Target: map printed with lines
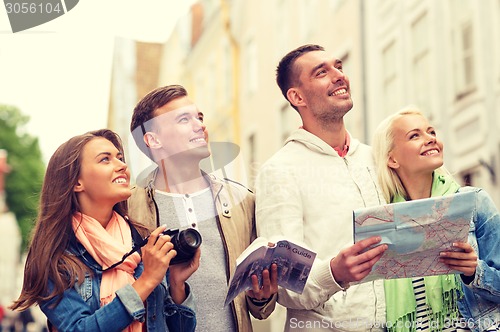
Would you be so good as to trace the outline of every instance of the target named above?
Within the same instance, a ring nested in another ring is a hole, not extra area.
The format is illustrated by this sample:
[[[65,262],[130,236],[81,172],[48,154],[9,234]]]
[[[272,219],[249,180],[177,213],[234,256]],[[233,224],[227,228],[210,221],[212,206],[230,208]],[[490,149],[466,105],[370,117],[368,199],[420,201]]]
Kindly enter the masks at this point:
[[[465,192],[448,196],[436,197],[359,209],[353,211],[354,227],[354,242],[373,236],[378,235],[382,238],[381,244],[388,244],[388,249],[381,258],[374,266],[371,273],[359,283],[380,279],[387,279],[426,276],[444,274],[457,273],[439,261],[439,252],[444,251],[451,251],[453,242],[466,242],[470,223],[473,219],[475,196],[475,192]]]

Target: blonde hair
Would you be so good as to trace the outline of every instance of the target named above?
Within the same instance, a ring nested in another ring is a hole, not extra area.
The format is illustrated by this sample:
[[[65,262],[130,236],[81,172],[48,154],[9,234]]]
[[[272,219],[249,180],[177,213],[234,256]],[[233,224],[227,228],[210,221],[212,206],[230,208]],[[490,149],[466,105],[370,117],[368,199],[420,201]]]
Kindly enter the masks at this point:
[[[377,173],[378,181],[384,197],[387,202],[391,202],[394,196],[398,195],[402,197],[407,197],[407,193],[402,182],[394,169],[388,166],[389,156],[394,147],[394,122],[403,117],[409,115],[419,115],[426,118],[424,114],[419,108],[414,105],[408,105],[383,120],[379,125],[375,131],[372,144],[374,157],[377,168]],[[449,175],[449,172],[442,166],[435,171],[441,174]]]

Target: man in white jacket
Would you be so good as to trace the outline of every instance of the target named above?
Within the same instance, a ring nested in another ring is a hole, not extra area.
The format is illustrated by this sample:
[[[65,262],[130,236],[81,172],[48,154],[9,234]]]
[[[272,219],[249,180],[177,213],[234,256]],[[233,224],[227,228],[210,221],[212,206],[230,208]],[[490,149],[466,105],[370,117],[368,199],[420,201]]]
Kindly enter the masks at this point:
[[[261,167],[256,182],[256,217],[258,235],[269,238],[280,236],[302,244],[318,253],[303,293],[299,294],[280,288],[278,294],[278,302],[287,308],[285,331],[310,331],[319,330],[342,331],[384,331],[385,315],[385,302],[382,281],[350,285],[350,283],[363,279],[387,249],[387,244],[379,245],[369,250],[367,248],[380,242],[380,237],[375,237],[353,244],[353,232],[352,213],[353,209],[385,203],[377,184],[371,148],[350,136],[344,125],[343,117],[352,107],[349,80],[342,70],[342,62],[330,56],[320,45],[304,45],[288,53],[280,62],[277,69],[277,82],[284,96],[301,117],[303,126],[291,134],[282,148]]]

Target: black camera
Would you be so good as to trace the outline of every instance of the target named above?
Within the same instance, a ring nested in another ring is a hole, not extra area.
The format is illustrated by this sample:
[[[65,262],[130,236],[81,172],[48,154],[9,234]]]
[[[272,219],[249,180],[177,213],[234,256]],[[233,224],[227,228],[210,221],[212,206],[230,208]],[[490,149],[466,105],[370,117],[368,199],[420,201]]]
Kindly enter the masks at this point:
[[[171,236],[171,243],[173,244],[177,254],[171,261],[170,264],[172,265],[186,262],[192,259],[196,251],[202,242],[202,238],[200,233],[196,229],[188,228],[181,231],[178,229],[168,229],[162,232],[162,234]]]

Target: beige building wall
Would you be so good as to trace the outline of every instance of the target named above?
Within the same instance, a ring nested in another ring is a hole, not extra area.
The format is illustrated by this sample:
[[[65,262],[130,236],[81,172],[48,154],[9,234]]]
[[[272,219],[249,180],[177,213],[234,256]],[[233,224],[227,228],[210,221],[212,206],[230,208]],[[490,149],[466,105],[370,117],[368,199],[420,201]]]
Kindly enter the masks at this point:
[[[193,100],[205,114],[211,141],[233,142],[241,147],[241,154],[225,174],[252,188],[254,177],[260,166],[279,149],[290,132],[300,125],[300,118],[285,100],[275,82],[275,69],[281,57],[298,46],[308,43],[321,44],[344,62],[344,71],[350,79],[354,107],[345,118],[348,130],[363,142],[370,143],[374,128],[385,116],[410,103],[417,104],[427,111],[446,147],[446,166],[460,179],[469,179],[473,185],[485,187],[500,208],[500,60],[500,0],[316,0],[201,0],[193,8],[191,14],[181,20],[170,38],[163,46],[158,85],[179,83],[187,88]],[[283,309],[278,309],[269,320],[255,323],[255,331],[282,331]]]
[[[229,142],[239,146],[240,119],[237,107],[237,97],[238,88],[236,84],[238,72],[237,63],[237,50],[228,33],[228,12],[219,0],[204,0],[193,6],[190,15],[181,20],[177,25],[171,38],[164,45],[164,55],[160,76],[162,85],[179,83],[187,88],[190,97],[204,114],[211,142]],[[247,180],[244,162],[241,154],[235,159],[228,160],[229,164],[222,169],[213,164],[220,176],[229,177],[245,184]]]
[[[130,122],[131,110],[137,99],[137,94],[135,81],[136,55],[135,41],[123,38],[116,38],[114,42],[114,46],[110,90],[110,95],[107,126],[119,134],[122,139],[124,146],[126,158],[132,169],[137,168],[136,164],[137,154],[130,150],[129,146],[132,142],[129,133],[129,127],[126,122]]]
[[[359,17],[360,1],[342,1],[320,0],[306,1],[296,0],[260,1],[232,1],[230,6],[230,39],[237,50],[239,62],[237,80],[234,84],[238,87],[237,106],[240,119],[239,143],[243,152],[248,176],[248,184],[252,186],[254,177],[260,166],[280,148],[291,131],[299,127],[301,123],[298,113],[290,107],[282,95],[275,81],[275,72],[278,62],[286,53],[303,44],[314,43],[322,45],[334,56],[344,59],[346,72],[351,77],[356,107],[347,118],[351,132],[357,136],[363,134],[362,108],[362,85],[356,86],[356,82],[361,83],[361,65]]]
[[[143,170],[152,165],[152,163],[137,147],[130,132],[130,124],[134,107],[139,100],[150,91],[158,87],[160,76],[160,64],[162,60],[163,45],[158,43],[139,42],[125,38],[116,38],[114,48],[112,72],[111,74],[110,97],[108,115],[108,127],[118,133],[122,139],[125,151],[126,159],[132,174],[132,183]]]
[[[479,2],[472,0],[453,1],[413,0],[409,1],[391,0],[367,1],[367,62],[368,92],[369,126],[371,133],[382,118],[408,104],[415,104],[427,112],[445,145],[445,165],[462,184],[469,183],[486,189],[500,207],[500,189],[498,176],[500,171],[500,137],[499,133],[500,87],[500,0]]]
[[[253,178],[262,164],[281,148],[289,134],[301,125],[300,117],[285,99],[276,83],[276,68],[280,60],[285,54],[303,44],[320,44],[334,56],[343,60],[345,73],[350,78],[355,106],[346,119],[347,126],[353,135],[359,137],[363,135],[363,95],[361,77],[362,73],[361,34],[359,15],[361,10],[360,1],[341,1],[319,0],[308,1],[296,0],[260,1],[235,1],[231,17],[231,31],[240,47],[241,75],[239,106],[241,121],[241,145],[251,177],[250,185],[253,185]],[[279,305],[276,310],[268,320],[253,323],[256,330],[282,331],[285,318],[285,309]]]
[[[364,111],[362,42],[363,38],[360,18],[362,1],[324,0],[304,1],[300,0],[250,1],[203,0],[194,6],[192,14],[179,22],[171,38],[165,43],[160,78],[162,84],[180,83],[186,86],[192,98],[206,115],[206,122],[209,129],[211,141],[230,141],[241,147],[241,159],[231,173],[237,180],[251,187],[258,168],[274,153],[279,149],[290,132],[300,126],[300,117],[287,103],[275,82],[275,69],[280,59],[289,51],[303,44],[314,43],[322,45],[330,52],[344,61],[346,74],[350,77],[355,107],[346,119],[350,132],[365,141]],[[185,53],[185,47],[186,31],[193,33],[191,49]]]
[[[162,46],[162,57],[160,61],[159,73],[159,85],[161,86],[173,84],[179,84],[186,86],[187,83],[184,74],[185,68],[184,61],[191,48],[191,38],[192,32],[191,21],[194,19],[189,15],[180,20],[176,25],[167,41]]]
[[[0,284],[0,304],[4,306],[4,308],[11,304],[11,302],[19,296],[21,290],[23,274],[22,268],[25,266],[20,264],[21,236],[20,230],[14,213],[7,211],[0,211],[0,238],[3,248],[2,252],[0,254],[0,280],[3,280]]]
[[[282,144],[288,133],[300,124],[300,119],[284,99],[275,83],[275,66],[285,53],[301,44],[318,42],[344,60],[346,73],[350,78],[355,108],[345,117],[348,129],[363,141],[370,142],[374,128],[382,118],[406,104],[413,103],[428,111],[446,145],[446,166],[457,175],[487,189],[499,203],[500,191],[497,178],[500,171],[500,140],[498,132],[500,125],[500,63],[499,59],[500,21],[500,0],[486,0],[479,2],[472,0],[453,1],[411,0],[309,0],[246,1],[242,0],[202,0],[196,6],[195,15],[187,16],[178,25],[171,38],[163,47],[159,84],[181,83],[187,87],[193,99],[206,115],[211,141],[231,141],[241,147],[246,182],[251,188],[256,171]],[[114,114],[121,113],[116,107],[119,96],[115,95],[111,107]]]
[[[170,83],[174,77],[189,90],[191,97],[205,114],[211,141],[228,141],[238,144],[241,148],[240,158],[229,176],[251,187],[258,168],[282,146],[287,136],[301,124],[299,114],[288,105],[275,82],[275,69],[281,57],[291,50],[303,44],[314,43],[322,45],[335,56],[344,60],[346,73],[351,79],[355,106],[347,120],[350,132],[364,140],[363,88],[362,79],[362,52],[361,5],[360,1],[344,1],[324,0],[232,1],[208,0],[199,2],[193,16],[178,24],[177,28],[191,26],[196,32],[192,48],[183,61],[174,60],[185,70],[172,74],[171,62],[180,52],[171,49],[175,44],[179,45],[179,35],[175,35],[166,44],[163,61],[169,65],[160,76]],[[279,331],[283,330],[284,310],[279,308],[267,321],[254,322],[256,331]]]

